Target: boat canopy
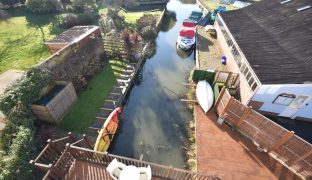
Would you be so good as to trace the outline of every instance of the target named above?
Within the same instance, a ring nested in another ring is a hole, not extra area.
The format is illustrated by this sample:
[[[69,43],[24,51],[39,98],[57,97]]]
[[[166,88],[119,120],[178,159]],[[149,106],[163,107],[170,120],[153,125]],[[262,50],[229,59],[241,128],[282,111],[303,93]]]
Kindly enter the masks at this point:
[[[184,20],[182,26],[185,27],[195,27],[195,23],[192,21],[188,20]]]
[[[194,37],[195,36],[195,32],[193,28],[184,27],[180,30],[180,34],[179,35],[183,37]]]

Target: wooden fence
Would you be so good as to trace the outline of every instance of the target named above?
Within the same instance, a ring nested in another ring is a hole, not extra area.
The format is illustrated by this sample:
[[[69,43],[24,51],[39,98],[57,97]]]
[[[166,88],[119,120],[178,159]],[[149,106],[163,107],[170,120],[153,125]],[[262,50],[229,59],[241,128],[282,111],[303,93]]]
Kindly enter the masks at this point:
[[[215,105],[217,114],[227,122],[234,126],[244,135],[253,141],[258,148],[261,149],[299,175],[307,179],[312,178],[312,145],[296,135],[295,135],[293,131],[289,131],[257,112],[246,106],[237,100],[230,96],[229,92],[223,87]]]
[[[162,179],[203,179],[207,180],[212,179],[218,179],[217,176],[198,173],[175,168],[171,167],[148,162],[124,157],[110,154],[106,152],[100,152],[94,151],[88,148],[90,145],[86,136],[79,140],[71,144],[69,143],[63,146],[63,142],[70,137],[68,137],[57,140],[51,142],[62,142],[62,152],[59,156],[53,156],[58,158],[52,162],[50,160],[47,156],[52,149],[44,149],[39,155],[36,159],[41,158],[41,163],[35,163],[35,161],[29,162],[38,168],[45,173],[43,180],[58,179],[62,179],[69,173],[76,173],[74,172],[70,172],[71,167],[76,160],[103,165],[105,167],[115,158],[119,161],[127,165],[133,165],[139,167],[146,167],[150,164],[152,171],[152,176]],[[60,146],[61,144],[56,145]]]

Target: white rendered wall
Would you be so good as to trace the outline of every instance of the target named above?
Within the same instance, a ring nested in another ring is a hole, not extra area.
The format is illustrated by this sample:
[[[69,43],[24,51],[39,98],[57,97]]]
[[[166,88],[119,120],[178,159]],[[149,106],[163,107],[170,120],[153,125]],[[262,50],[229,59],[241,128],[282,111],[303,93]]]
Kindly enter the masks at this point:
[[[272,103],[279,94],[285,93],[289,94],[293,94],[297,97],[300,95],[305,95],[310,96],[310,100],[306,103],[309,104],[304,106],[295,114],[295,117],[299,117],[312,118],[312,84],[284,84],[280,85],[261,85],[257,92],[255,94],[252,98],[253,101],[264,102],[264,103],[259,110],[263,111],[276,113],[280,113],[285,110],[287,106],[283,105],[275,104]]]

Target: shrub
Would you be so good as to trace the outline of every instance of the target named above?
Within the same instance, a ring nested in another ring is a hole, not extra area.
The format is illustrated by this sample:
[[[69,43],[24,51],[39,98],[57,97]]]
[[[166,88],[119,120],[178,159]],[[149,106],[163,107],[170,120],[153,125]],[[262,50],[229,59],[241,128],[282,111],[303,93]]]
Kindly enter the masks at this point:
[[[2,133],[1,139],[4,149],[8,153],[7,158],[1,161],[0,179],[34,179],[32,172],[32,167],[29,166],[28,162],[32,157],[35,147],[33,138],[34,134],[34,118],[30,110],[31,104],[39,99],[41,90],[50,82],[50,75],[46,72],[38,70],[33,70],[29,72],[27,77],[6,90],[0,98],[0,110],[7,115],[7,123]]]
[[[153,15],[149,14],[144,14],[141,18],[137,20],[137,30],[141,32],[143,28],[148,26],[155,27],[156,27],[157,20],[156,19]]]
[[[202,70],[194,70],[192,77],[192,80],[195,82],[202,81],[200,80],[205,80],[211,84],[214,82],[215,74],[215,72],[211,72]]]
[[[98,15],[94,13],[88,12],[80,14],[67,13],[61,16],[59,26],[63,28],[68,29],[74,26],[81,25],[89,25],[94,23],[94,21],[99,17],[97,17]]]
[[[6,90],[4,94],[0,96],[0,109],[6,116],[10,115],[11,111],[14,107],[20,103],[21,106],[28,108],[34,102],[38,100],[39,100],[39,95],[42,89],[45,85],[47,85],[50,80],[50,76],[46,73],[38,70],[35,70],[28,73],[28,77],[22,80]]]
[[[4,166],[0,174],[0,179],[34,179],[33,175],[32,174],[32,170],[28,163],[31,158],[32,158],[33,142],[33,133],[31,129],[26,127],[20,126],[22,127],[19,127],[17,132],[18,132],[15,139],[14,139],[10,149],[10,156],[6,159],[2,160],[5,162],[3,162]]]
[[[84,11],[87,9],[94,9],[94,1],[92,0],[73,0],[72,2],[72,6],[75,12],[80,13],[86,12]]]
[[[113,21],[115,26],[118,30],[122,30],[125,26],[126,25],[125,20],[125,18],[124,17],[119,15],[118,12],[119,14],[119,10],[117,9],[108,9],[107,16],[110,17]]]
[[[0,3],[4,4],[2,5],[13,6],[20,3],[20,4],[24,4],[25,2],[25,0],[0,0]]]
[[[145,40],[152,41],[156,39],[157,35],[157,31],[155,27],[149,26],[147,26],[141,29],[143,30],[141,31],[143,39]]]
[[[27,0],[26,3],[27,8],[34,13],[41,14],[46,14],[56,12],[62,9],[62,7],[59,1],[57,0]]]

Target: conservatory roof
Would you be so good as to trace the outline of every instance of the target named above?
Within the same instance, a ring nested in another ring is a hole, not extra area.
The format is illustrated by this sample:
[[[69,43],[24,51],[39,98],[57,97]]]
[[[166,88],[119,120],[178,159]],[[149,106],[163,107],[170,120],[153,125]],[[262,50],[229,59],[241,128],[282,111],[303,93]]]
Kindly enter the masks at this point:
[[[75,26],[57,36],[53,39],[49,41],[46,41],[45,44],[67,44],[71,43],[75,41],[77,41],[83,37],[84,37],[99,28],[98,26]]]

